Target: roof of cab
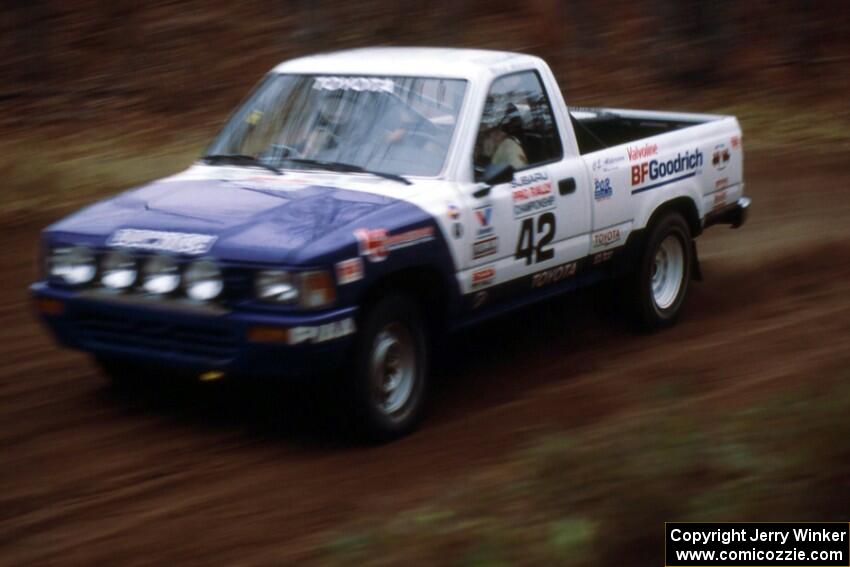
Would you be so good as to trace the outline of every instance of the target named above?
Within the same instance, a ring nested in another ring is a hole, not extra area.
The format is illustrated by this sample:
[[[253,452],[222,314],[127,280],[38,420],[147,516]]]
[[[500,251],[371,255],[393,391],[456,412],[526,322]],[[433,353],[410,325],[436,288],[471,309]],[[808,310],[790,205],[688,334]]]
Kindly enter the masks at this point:
[[[539,59],[534,56],[511,52],[475,49],[419,47],[373,47],[332,52],[303,57],[283,62],[273,69],[278,73],[312,73],[413,76],[421,76],[469,79],[509,67],[518,67],[531,64]]]

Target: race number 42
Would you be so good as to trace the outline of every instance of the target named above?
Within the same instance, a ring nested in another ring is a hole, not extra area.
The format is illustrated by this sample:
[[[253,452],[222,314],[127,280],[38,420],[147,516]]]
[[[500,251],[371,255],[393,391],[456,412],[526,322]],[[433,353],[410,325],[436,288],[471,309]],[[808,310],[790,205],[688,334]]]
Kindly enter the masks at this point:
[[[525,259],[526,265],[542,262],[553,258],[555,252],[549,245],[555,236],[556,226],[556,216],[550,212],[541,215],[536,218],[528,218],[522,221],[515,255],[515,259]]]

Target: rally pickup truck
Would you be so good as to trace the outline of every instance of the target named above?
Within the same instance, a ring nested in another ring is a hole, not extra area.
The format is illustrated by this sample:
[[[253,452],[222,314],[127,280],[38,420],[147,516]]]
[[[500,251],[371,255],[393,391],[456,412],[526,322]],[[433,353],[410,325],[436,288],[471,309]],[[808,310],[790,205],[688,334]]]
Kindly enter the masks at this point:
[[[634,320],[648,330],[672,324],[681,310],[691,279],[700,277],[694,239],[712,224],[742,225],[751,201],[743,196],[741,130],[734,116],[567,107],[552,72],[542,59],[524,54],[479,50],[420,48],[372,48],[317,55],[284,62],[272,70],[232,116],[199,160],[185,171],[97,203],[49,226],[42,234],[43,275],[31,288],[37,311],[61,343],[90,353],[117,385],[172,371],[208,380],[226,377],[334,376],[357,426],[376,439],[391,439],[411,431],[421,417],[434,341],[462,328],[603,279],[616,279]]]

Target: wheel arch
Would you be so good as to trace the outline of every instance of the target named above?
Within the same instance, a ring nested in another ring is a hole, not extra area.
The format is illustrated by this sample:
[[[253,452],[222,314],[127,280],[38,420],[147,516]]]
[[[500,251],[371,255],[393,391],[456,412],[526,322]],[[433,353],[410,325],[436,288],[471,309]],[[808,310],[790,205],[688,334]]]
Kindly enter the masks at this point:
[[[674,212],[681,214],[688,224],[691,231],[692,238],[698,236],[702,231],[702,225],[697,206],[694,200],[688,196],[680,196],[660,203],[652,212],[645,225],[645,229],[651,229],[652,226],[667,213]]]
[[[419,304],[422,315],[425,319],[431,332],[439,331],[446,328],[451,314],[451,306],[453,302],[453,294],[447,284],[445,274],[437,267],[424,265],[403,268],[385,275],[371,284],[362,297],[360,302],[362,306],[361,313],[365,313],[370,306],[389,293],[400,292],[411,295]]]
[[[645,224],[639,229],[632,231],[625,245],[625,252],[616,266],[615,273],[621,275],[631,272],[635,267],[640,256],[647,236],[657,222],[667,214],[671,212],[679,213],[686,221],[693,237],[698,236],[702,231],[702,225],[696,204],[692,198],[687,196],[680,196],[659,203],[649,216]],[[701,279],[701,272],[696,255],[695,243],[692,250],[695,263],[693,267],[697,279]]]

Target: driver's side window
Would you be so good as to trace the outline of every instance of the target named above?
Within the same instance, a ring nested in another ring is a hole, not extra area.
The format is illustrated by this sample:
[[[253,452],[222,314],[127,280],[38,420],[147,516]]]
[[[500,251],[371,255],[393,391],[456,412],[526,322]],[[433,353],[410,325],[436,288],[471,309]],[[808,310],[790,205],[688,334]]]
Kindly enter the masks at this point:
[[[490,165],[511,165],[516,171],[558,159],[562,156],[561,145],[548,98],[536,71],[524,71],[503,76],[494,81],[487,96],[475,147],[474,163],[477,176]]]

